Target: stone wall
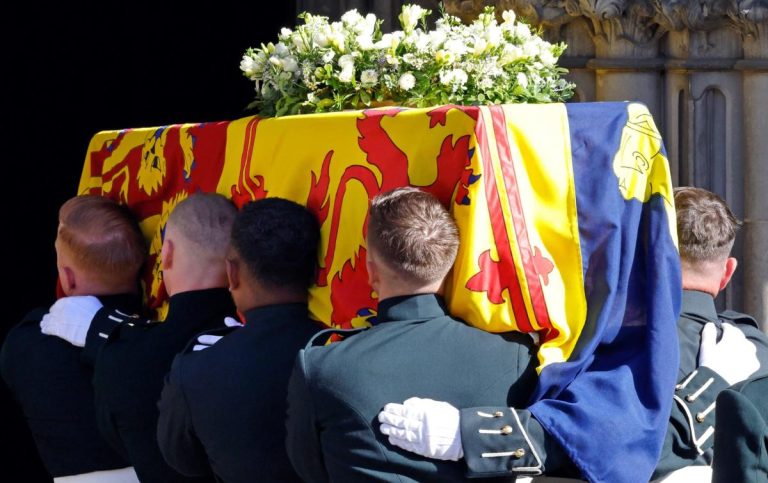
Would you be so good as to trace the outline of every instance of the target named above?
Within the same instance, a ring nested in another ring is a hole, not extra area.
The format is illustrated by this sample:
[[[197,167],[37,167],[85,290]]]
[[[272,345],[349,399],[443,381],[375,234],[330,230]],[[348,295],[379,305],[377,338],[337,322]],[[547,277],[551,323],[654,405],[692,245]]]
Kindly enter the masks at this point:
[[[639,100],[648,106],[664,136],[675,185],[693,185],[709,189],[721,195],[745,222],[735,250],[741,266],[719,305],[754,314],[764,329],[768,328],[768,0],[445,0],[446,10],[466,21],[475,17],[485,5],[495,5],[498,11],[512,9],[530,23],[541,27],[547,40],[566,42],[569,46],[560,64],[570,69],[570,78],[577,84],[576,101]],[[396,19],[402,0],[297,0],[298,10],[316,11],[335,18],[351,7],[386,18],[385,29],[397,24]],[[419,0],[411,2],[435,9],[438,1]]]

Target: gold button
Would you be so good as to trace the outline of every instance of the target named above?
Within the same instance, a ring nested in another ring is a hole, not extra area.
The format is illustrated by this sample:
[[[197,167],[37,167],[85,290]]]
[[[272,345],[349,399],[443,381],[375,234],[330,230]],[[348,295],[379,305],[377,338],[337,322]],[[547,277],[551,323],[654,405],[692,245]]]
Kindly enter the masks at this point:
[[[505,425],[505,426],[501,428],[501,433],[505,435],[508,435],[512,433],[513,432],[513,428],[509,425]]]
[[[700,423],[704,422],[705,418],[705,415],[701,413],[698,413],[696,416],[696,420]]]
[[[524,449],[520,448],[521,449],[517,449],[513,454],[514,457],[517,458],[522,458],[526,453]]]
[[[494,413],[494,417],[498,418],[503,417],[504,413],[501,411],[497,411]]]

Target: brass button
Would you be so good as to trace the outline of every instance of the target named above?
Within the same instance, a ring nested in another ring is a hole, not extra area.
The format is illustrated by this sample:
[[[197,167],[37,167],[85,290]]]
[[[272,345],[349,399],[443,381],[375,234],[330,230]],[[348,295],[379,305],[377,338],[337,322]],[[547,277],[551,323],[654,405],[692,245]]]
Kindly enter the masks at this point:
[[[503,417],[504,413],[501,411],[497,411],[494,413],[494,417],[499,418]]]
[[[704,422],[705,418],[705,415],[701,413],[698,413],[696,416],[696,420],[700,423]]]
[[[501,428],[501,433],[504,435],[508,435],[512,433],[513,432],[513,428],[509,425],[506,425]]]
[[[526,452],[524,449],[520,448],[513,453],[513,456],[516,458],[522,458],[524,455],[525,457]]]

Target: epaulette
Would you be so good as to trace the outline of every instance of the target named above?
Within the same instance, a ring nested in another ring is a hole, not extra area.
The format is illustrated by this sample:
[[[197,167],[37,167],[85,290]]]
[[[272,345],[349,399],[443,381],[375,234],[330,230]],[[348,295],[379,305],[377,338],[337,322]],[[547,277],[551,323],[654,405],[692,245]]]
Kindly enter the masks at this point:
[[[750,325],[754,327],[760,329],[755,318],[747,314],[742,313],[731,310],[726,310],[717,314],[722,321],[738,324],[743,324]]]
[[[363,328],[345,329],[330,328],[319,332],[312,337],[306,345],[304,349],[317,346],[324,346],[347,338],[369,329],[369,327],[361,327]]]

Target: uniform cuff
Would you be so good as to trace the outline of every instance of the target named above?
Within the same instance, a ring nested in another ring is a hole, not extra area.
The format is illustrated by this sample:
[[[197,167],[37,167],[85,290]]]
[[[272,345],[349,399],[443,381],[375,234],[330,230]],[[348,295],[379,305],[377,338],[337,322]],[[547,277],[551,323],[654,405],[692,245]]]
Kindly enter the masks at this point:
[[[473,478],[515,474],[520,475],[538,475],[542,473],[543,467],[538,445],[540,440],[532,431],[544,431],[527,411],[518,412],[512,408],[483,407],[461,410],[461,433],[464,455],[468,468],[467,476]]]
[[[138,322],[144,323],[138,314],[127,314],[120,311],[102,307],[96,314],[92,320],[86,336],[85,344],[81,356],[83,360],[93,365],[100,350],[104,344],[112,335],[116,328],[124,323],[134,324]]]
[[[675,386],[674,400],[686,417],[691,445],[695,447],[699,454],[702,454],[713,445],[714,440],[716,397],[724,389],[728,387],[728,383],[714,371],[707,367],[700,367]]]

